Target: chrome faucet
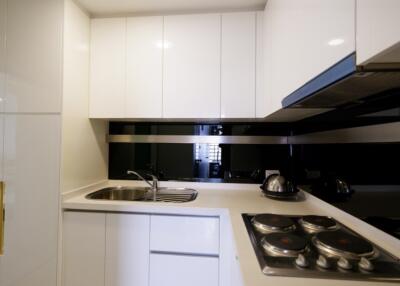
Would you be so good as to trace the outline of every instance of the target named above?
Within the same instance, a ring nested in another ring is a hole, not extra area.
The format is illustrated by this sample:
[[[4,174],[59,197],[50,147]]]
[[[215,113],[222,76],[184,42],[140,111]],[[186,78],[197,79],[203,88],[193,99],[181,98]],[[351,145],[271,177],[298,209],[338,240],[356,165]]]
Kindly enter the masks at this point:
[[[146,175],[151,177],[152,179],[152,183],[151,183],[138,173],[134,171],[130,170],[127,170],[127,174],[131,174],[135,175],[139,178],[145,182],[151,187],[151,191],[153,192],[153,199],[155,202],[157,197],[158,183],[158,178],[154,175],[150,174],[146,174]]]

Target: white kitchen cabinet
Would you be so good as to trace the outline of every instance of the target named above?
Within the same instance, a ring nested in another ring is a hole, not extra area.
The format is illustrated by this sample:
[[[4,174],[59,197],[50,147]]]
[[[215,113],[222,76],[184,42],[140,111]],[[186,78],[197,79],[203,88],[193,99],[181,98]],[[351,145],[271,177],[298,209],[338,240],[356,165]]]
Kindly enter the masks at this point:
[[[244,13],[230,13],[222,14],[222,29],[221,70],[221,118],[254,118],[255,114],[256,54],[256,12],[246,12]]]
[[[93,19],[91,23],[91,47],[90,70],[90,109],[89,116],[92,118],[119,118],[124,117],[125,107],[126,81],[126,18],[107,18],[105,19]]]
[[[393,50],[394,47],[400,45],[400,1],[396,0],[357,0],[357,21],[356,26],[357,56],[357,65],[363,65],[371,63],[383,63],[400,62],[400,53]]]
[[[106,252],[105,275],[105,286],[148,286],[149,256],[150,216],[138,214],[117,214],[109,213],[106,219]]]
[[[203,285],[211,286],[215,286],[219,285],[219,265],[217,257],[202,257],[179,255],[162,254],[152,253],[150,257],[150,286],[205,286]]]
[[[164,44],[163,39],[163,17],[136,17],[127,19],[127,66],[126,83],[127,89],[126,94],[125,113],[125,117],[130,118],[162,118],[162,60]]]
[[[5,227],[4,256],[0,256],[0,285],[14,285],[51,286],[56,285],[59,205],[59,197],[61,137],[60,131],[61,121],[60,115],[7,114],[2,116],[3,120],[4,135],[1,139],[3,145],[0,152],[2,158],[3,172],[2,178],[5,183]]]
[[[331,1],[309,0],[269,0],[266,5],[264,17],[264,68],[265,94],[266,116],[282,108],[281,100],[339,61],[355,51],[355,0],[339,0]]]
[[[163,118],[220,118],[220,86],[221,59],[220,55],[221,43],[221,18],[220,14],[204,14],[202,15],[190,15],[168,16],[164,17],[164,53],[163,94]]]
[[[106,213],[74,212],[64,212],[63,223],[63,286],[100,286],[104,285],[105,261],[106,239]]]
[[[179,216],[155,215],[151,215],[151,226],[150,249],[152,251],[159,251],[181,253],[215,255],[219,255],[219,246],[220,242],[219,235],[219,218],[213,217]]]
[[[5,119],[3,114],[0,114],[0,181],[4,181],[3,163],[4,157],[4,139],[4,121]]]
[[[120,213],[106,213],[65,211],[63,219],[63,286],[94,286],[103,285],[107,286],[156,285],[219,285],[220,276],[229,274],[220,272],[220,232],[219,217],[206,217],[171,215],[159,215]]]
[[[0,112],[4,112],[4,104],[5,94],[6,88],[5,90],[6,70],[6,4],[7,6],[6,0],[0,0]]]
[[[7,75],[6,80],[6,95],[2,98],[5,102],[5,111],[13,113],[50,113],[61,112],[61,98],[62,74],[63,26],[63,0],[13,0],[7,1],[7,7],[0,7],[1,14],[6,12],[7,16],[1,15],[0,26],[6,21],[6,28],[7,40],[6,51],[7,55],[6,60]],[[1,39],[2,46],[5,43]]]
[[[256,98],[255,102],[256,108],[256,117],[259,118],[266,117],[264,116],[268,113],[267,108],[267,100],[265,94],[264,88],[265,84],[264,73],[264,56],[263,58],[264,50],[264,12],[259,10],[256,14]]]

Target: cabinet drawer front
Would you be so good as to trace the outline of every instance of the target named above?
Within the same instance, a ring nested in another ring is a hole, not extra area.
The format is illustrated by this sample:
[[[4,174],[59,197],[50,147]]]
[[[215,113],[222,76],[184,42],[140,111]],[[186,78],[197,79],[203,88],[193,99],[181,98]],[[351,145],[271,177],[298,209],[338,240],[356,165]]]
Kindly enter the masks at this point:
[[[203,285],[212,286],[218,286],[219,272],[219,260],[215,257],[204,257],[171,255],[155,254],[151,254],[150,259],[150,286],[205,286]]]
[[[219,255],[219,218],[209,217],[170,216],[165,216],[153,215],[151,218],[151,226],[150,249],[153,251],[159,251],[177,253],[187,253],[198,254]]]

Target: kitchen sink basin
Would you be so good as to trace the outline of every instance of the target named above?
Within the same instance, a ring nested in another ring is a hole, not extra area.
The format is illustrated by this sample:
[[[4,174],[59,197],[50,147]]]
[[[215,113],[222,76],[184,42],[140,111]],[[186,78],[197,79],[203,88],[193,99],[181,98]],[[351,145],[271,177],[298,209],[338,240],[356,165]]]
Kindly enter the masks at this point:
[[[85,197],[88,199],[97,200],[105,200],[128,201],[148,201],[167,202],[180,203],[192,201],[196,199],[197,195],[197,191],[192,189],[182,188],[158,188],[155,198],[152,190],[148,187],[131,187],[119,186],[117,187],[111,187],[102,189],[89,194]]]

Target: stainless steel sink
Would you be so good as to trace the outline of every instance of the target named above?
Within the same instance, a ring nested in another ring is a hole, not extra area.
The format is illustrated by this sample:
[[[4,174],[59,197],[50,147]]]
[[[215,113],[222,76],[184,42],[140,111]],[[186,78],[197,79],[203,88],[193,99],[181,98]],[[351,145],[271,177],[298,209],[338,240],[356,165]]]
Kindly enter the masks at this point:
[[[88,199],[97,200],[107,200],[130,201],[150,201],[165,202],[180,203],[192,201],[196,199],[198,193],[196,190],[184,188],[159,188],[158,187],[155,198],[151,188],[145,187],[133,187],[120,186],[116,187],[111,187],[102,189],[89,194],[85,197]]]

